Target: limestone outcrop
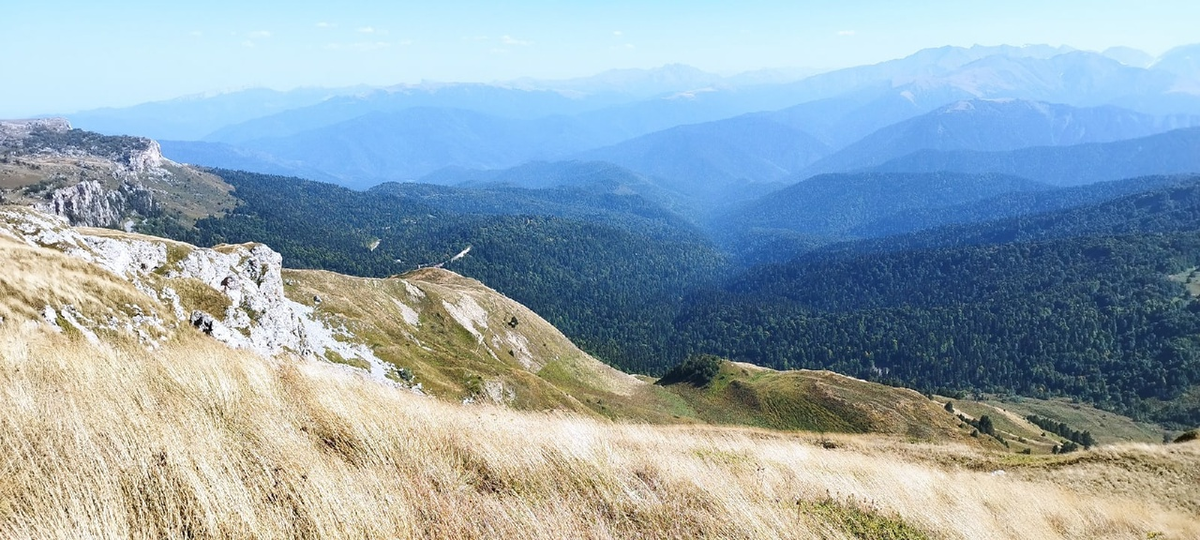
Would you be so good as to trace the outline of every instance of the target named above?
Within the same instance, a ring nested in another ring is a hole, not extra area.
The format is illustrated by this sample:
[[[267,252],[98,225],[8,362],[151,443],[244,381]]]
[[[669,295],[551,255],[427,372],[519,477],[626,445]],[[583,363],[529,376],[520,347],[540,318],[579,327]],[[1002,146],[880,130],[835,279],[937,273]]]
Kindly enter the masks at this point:
[[[142,325],[129,331],[144,337],[143,343],[152,346],[162,338],[162,332],[148,332],[140,326],[167,331],[193,326],[231,347],[250,350],[266,357],[288,352],[303,356],[326,358],[332,355],[348,359],[358,359],[370,366],[368,372],[377,379],[387,380],[388,366],[344,329],[330,327],[314,316],[313,309],[288,299],[283,288],[281,255],[263,244],[226,245],[208,249],[146,236],[119,233],[87,234],[71,227],[66,218],[26,208],[12,207],[0,209],[0,234],[34,246],[51,248],[98,266],[132,283],[142,293],[170,308],[168,313],[142,312],[140,306],[135,318]],[[46,323],[58,327],[60,319],[88,336],[101,315],[79,313],[70,306],[45,306]],[[202,306],[195,298],[208,298]],[[186,288],[191,291],[187,296],[179,293]]]
[[[92,180],[85,180],[77,184],[57,189],[50,194],[49,201],[35,205],[39,210],[65,217],[74,225],[93,227],[120,227],[131,214],[150,216],[156,213],[157,205],[152,192],[142,184],[126,181],[116,190],[107,189],[102,183]]]

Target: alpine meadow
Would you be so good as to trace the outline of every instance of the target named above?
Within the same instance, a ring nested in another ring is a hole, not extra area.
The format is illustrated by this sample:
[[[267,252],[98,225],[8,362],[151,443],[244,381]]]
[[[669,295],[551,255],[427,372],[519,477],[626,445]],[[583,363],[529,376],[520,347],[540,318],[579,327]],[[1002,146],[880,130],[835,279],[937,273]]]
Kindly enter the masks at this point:
[[[480,538],[579,539],[1200,539],[1200,44],[1193,44],[1200,7],[1184,1],[893,3],[548,2],[427,4],[214,2],[186,6],[126,0],[99,5],[53,0],[9,8],[0,20],[0,49],[9,60],[0,89],[0,539]]]

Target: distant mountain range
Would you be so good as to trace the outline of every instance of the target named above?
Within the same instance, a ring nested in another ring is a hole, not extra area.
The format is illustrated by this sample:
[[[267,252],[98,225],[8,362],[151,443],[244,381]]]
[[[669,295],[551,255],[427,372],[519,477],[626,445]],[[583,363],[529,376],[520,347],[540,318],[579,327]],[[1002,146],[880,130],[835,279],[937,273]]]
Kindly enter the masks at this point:
[[[1057,147],[1035,147],[1006,151],[949,151],[921,150],[876,166],[873,170],[881,172],[912,172],[953,171],[967,173],[995,173],[1015,175],[1055,185],[1072,186],[1139,176],[1196,172],[1200,171],[1200,128],[1186,128],[1140,138],[1104,143],[1096,143]]]
[[[504,184],[511,187],[540,188],[576,184],[577,163],[606,162],[624,170],[621,186],[677,211],[698,225],[768,193],[820,174],[857,172],[998,174],[1059,186],[1144,175],[1195,172],[1188,132],[1164,133],[1200,125],[1200,75],[1194,46],[1177,48],[1157,58],[1127,47],[1095,52],[1040,45],[926,49],[901,59],[822,73],[762,73],[724,77],[679,64],[648,70],[615,70],[589,77],[552,81],[525,79],[493,84],[427,83],[371,89],[252,91],[75,114],[79,126],[107,130],[138,130],[151,135],[173,134],[161,143],[167,158],[202,165],[297,176],[362,189],[385,182],[431,182],[446,185]],[[1163,135],[1148,146],[1131,141]]]
[[[863,170],[918,151],[949,151],[956,150],[1003,151],[1036,146],[1065,146],[1086,143],[1101,143],[1146,136],[1173,129],[1200,125],[1200,116],[1181,115],[1163,118],[1109,106],[1082,108],[1024,100],[1003,99],[960,101],[940,108],[934,111],[884,128],[802,170],[799,176],[810,176],[823,173]]]
[[[317,88],[301,88],[285,92],[260,88],[210,95],[186,96],[170,100],[146,103],[126,108],[103,108],[64,115],[77,127],[110,135],[134,135],[167,140],[198,140],[217,130],[263,116],[306,107],[337,96],[350,95],[368,90],[365,86],[335,89]]]

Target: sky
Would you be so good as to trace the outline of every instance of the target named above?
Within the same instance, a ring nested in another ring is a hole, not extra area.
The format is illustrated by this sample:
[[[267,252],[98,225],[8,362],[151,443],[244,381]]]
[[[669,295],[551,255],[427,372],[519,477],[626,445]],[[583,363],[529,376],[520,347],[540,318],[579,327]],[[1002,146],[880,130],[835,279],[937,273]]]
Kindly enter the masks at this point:
[[[529,76],[544,79],[579,77],[617,68],[650,68],[677,62],[722,74],[777,67],[834,68],[874,63],[905,56],[923,48],[943,46],[1051,44],[1098,51],[1113,46],[1129,46],[1157,55],[1179,45],[1199,42],[1200,2],[1193,0],[923,0],[917,4],[892,0],[741,1],[737,2],[655,0],[477,2],[464,0],[365,2],[359,0],[268,2],[221,0],[198,2],[123,0],[6,0],[0,12],[0,118],[16,118],[110,106],[117,107],[193,94],[259,87],[284,90],[302,86],[388,85],[423,81],[494,82]]]

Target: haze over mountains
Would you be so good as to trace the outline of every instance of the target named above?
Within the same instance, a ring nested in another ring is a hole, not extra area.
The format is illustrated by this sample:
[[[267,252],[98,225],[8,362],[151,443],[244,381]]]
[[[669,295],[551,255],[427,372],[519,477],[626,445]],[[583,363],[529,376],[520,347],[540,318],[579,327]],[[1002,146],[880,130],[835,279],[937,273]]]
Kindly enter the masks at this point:
[[[379,89],[304,89],[286,92],[256,90],[68,115],[80,127],[108,133],[133,133],[192,143],[164,143],[168,156],[209,165],[232,165],[268,172],[292,170],[304,176],[333,178],[361,188],[378,182],[413,180],[444,167],[503,168],[529,161],[607,156],[643,174],[672,176],[670,155],[652,163],[635,156],[692,145],[730,156],[715,176],[769,183],[859,143],[893,137],[892,154],[920,149],[1011,150],[1042,121],[1048,129],[1026,142],[1025,146],[1118,140],[1195,124],[1200,111],[1196,69],[1185,46],[1149,63],[1135,51],[1109,50],[1102,54],[1043,45],[928,49],[897,60],[814,75],[795,81],[778,82],[755,77],[720,77],[678,64],[651,70],[619,70],[581,79],[558,81],[521,80],[496,84],[427,83]],[[961,120],[959,129],[1009,132],[1008,142],[979,140],[965,147],[920,140],[917,133],[898,134],[896,124],[964,101],[984,99],[1039,101]],[[715,122],[755,112],[737,121],[745,132],[758,123],[787,137],[797,140],[795,151],[783,152],[778,146],[747,154],[752,138],[726,137],[727,141],[695,141],[703,131],[727,132],[722,125],[671,130],[681,125]],[[810,172],[841,172],[851,166],[852,152],[826,163]],[[346,161],[331,156],[353,155]]]

